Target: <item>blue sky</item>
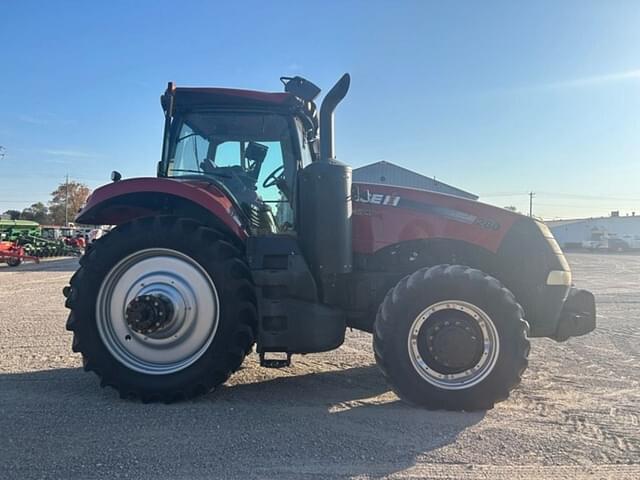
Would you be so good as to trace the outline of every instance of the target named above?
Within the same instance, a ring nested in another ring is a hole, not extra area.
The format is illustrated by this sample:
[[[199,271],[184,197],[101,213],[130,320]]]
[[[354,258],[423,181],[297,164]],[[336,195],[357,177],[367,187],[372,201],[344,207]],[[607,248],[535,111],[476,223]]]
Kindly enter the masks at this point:
[[[46,200],[66,173],[93,188],[107,181],[110,171],[117,168],[125,177],[155,174],[163,120],[158,99],[170,79],[182,85],[216,85],[280,91],[279,75],[300,73],[326,89],[345,71],[352,73],[352,90],[337,112],[337,157],[356,166],[385,159],[478,194],[486,202],[528,210],[528,190],[537,192],[533,212],[546,218],[603,215],[614,209],[640,211],[640,1],[514,1],[478,2],[276,1],[266,2],[158,1],[119,2],[3,2],[0,20],[0,143],[7,151],[0,164],[0,211]]]

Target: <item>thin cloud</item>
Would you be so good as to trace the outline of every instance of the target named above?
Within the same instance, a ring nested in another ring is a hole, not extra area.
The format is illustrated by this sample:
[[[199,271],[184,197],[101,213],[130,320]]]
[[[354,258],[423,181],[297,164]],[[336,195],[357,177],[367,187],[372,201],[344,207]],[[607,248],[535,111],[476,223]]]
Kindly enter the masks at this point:
[[[62,117],[56,114],[45,112],[44,113],[32,114],[22,114],[18,115],[17,119],[22,122],[32,125],[41,126],[67,126],[75,123],[75,120],[69,120]]]
[[[593,88],[612,84],[625,82],[640,81],[640,69],[618,72],[606,74],[590,76],[561,81],[536,84],[503,90],[503,93],[522,93],[545,92],[549,92],[573,89],[588,88]],[[499,93],[498,91],[493,93]]]
[[[302,70],[302,66],[299,64],[294,62],[288,65],[287,64],[286,71],[293,72],[298,72]]]
[[[50,164],[59,164],[66,165],[72,163],[71,160],[63,158],[52,158],[44,160],[45,163]]]
[[[47,155],[54,156],[76,158],[95,158],[99,156],[95,154],[88,152],[78,150],[60,149],[45,149],[40,152]]]
[[[552,90],[559,89],[566,89],[586,87],[597,86],[613,83],[632,81],[636,81],[640,80],[640,69],[639,69],[622,72],[617,72],[608,74],[585,77],[566,81],[546,83],[536,87],[540,89],[548,89]]]
[[[483,97],[503,96],[527,94],[560,92],[572,90],[602,87],[625,82],[640,82],[640,69],[636,69],[627,71],[596,75],[559,81],[510,87],[499,88],[480,92],[476,95]]]
[[[18,116],[18,119],[23,122],[26,123],[34,125],[40,125],[38,126],[46,125],[49,123],[49,119],[28,115],[23,114]]]

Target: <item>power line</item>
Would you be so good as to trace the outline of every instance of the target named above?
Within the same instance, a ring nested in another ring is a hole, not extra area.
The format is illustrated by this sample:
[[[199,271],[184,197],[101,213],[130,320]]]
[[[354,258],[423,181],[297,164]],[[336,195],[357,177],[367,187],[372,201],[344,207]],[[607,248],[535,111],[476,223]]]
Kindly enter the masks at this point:
[[[603,200],[626,201],[635,201],[640,202],[640,198],[620,197],[615,197],[600,195],[587,195],[581,194],[561,193],[539,192],[541,195],[553,197],[566,198],[571,198],[587,200]]]
[[[480,193],[479,195],[484,198],[501,197],[512,197],[523,196],[528,194],[527,192],[523,192],[509,193],[503,192],[505,193],[496,193],[488,194]]]
[[[619,207],[606,206],[582,205],[571,204],[573,205],[567,204],[545,203],[541,203],[537,202],[536,205],[539,206],[543,206],[560,207],[565,208],[588,209],[592,209],[590,210],[597,209],[610,210],[614,210]]]
[[[584,200],[608,200],[619,201],[640,202],[640,198],[610,196],[602,195],[594,195],[574,194],[561,192],[553,193],[555,192],[538,191],[534,193],[539,196]],[[531,192],[499,192],[497,193],[493,193],[479,194],[480,196],[485,198],[500,197],[515,197],[529,195]]]

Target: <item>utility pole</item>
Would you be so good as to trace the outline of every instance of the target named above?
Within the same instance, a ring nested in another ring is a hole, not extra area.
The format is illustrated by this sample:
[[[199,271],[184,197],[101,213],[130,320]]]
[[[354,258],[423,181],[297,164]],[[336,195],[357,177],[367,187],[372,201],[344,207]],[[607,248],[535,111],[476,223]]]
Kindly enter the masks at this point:
[[[529,192],[529,216],[532,217],[533,198],[535,195],[535,193],[533,192]]]
[[[68,210],[69,190],[69,176],[67,173],[66,177],[66,181],[65,184],[66,188],[65,201],[65,226],[68,226]]]

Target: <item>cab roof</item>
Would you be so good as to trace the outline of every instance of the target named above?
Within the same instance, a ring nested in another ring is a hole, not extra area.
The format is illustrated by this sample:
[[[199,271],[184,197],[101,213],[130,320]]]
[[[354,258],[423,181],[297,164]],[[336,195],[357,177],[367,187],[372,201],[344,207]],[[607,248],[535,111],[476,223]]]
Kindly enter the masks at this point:
[[[299,101],[294,95],[284,92],[269,92],[224,88],[192,87],[176,87],[173,92],[174,94],[174,108],[178,110],[209,106],[240,107],[283,107],[296,105]],[[163,107],[166,111],[165,98],[163,95]]]

